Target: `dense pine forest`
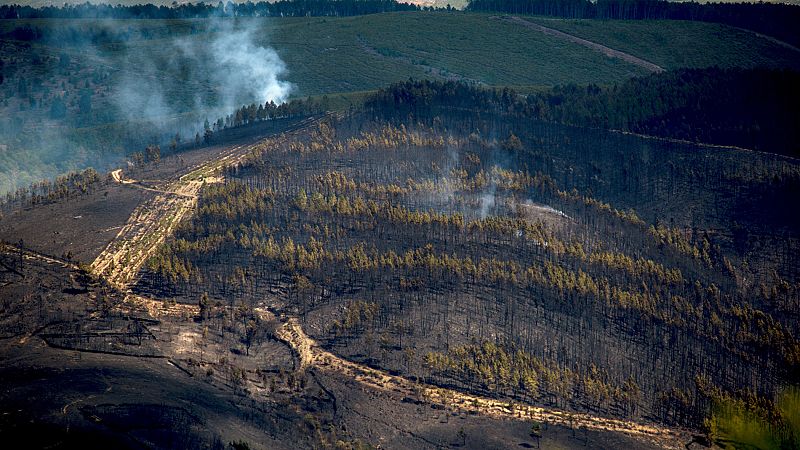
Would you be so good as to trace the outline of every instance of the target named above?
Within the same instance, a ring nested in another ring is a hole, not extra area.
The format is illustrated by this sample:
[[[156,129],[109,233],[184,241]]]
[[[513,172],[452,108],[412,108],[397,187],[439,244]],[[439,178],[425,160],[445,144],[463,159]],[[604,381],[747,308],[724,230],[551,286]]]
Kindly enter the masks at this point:
[[[800,123],[800,113],[795,106],[800,102],[800,73],[786,70],[752,69],[722,69],[714,67],[706,69],[684,69],[635,78],[608,87],[567,85],[524,95],[510,89],[487,89],[473,84],[422,80],[399,83],[380,90],[365,101],[364,107],[375,115],[388,118],[409,116],[430,119],[443,111],[466,110],[495,114],[500,113],[519,119],[552,122],[589,128],[620,131],[700,143],[739,147],[795,157],[800,156],[800,129],[794,125]],[[223,126],[237,126],[276,116],[269,105],[251,104],[240,109],[218,123]],[[301,110],[316,107],[326,109],[326,98],[316,105],[301,105]]]
[[[282,0],[273,2],[256,2],[217,4],[199,2],[195,3],[176,4],[171,6],[157,6],[149,3],[129,6],[106,4],[94,4],[88,3],[75,5],[51,6],[39,8],[13,4],[0,6],[0,19],[53,18],[100,18],[123,19],[177,19],[223,17],[292,17],[315,16],[348,16],[398,11],[415,11],[421,9],[412,4],[388,0]]]
[[[246,161],[226,171],[226,182],[203,190],[196,215],[148,263],[136,291],[198,304],[212,329],[223,306],[252,309],[270,292],[288,300],[273,307],[299,316],[316,337],[346,357],[423,381],[520,402],[542,403],[568,409],[702,428],[715,402],[731,398],[767,412],[770,398],[799,375],[798,306],[797,215],[777,206],[792,199],[800,176],[796,165],[780,157],[650,140],[535,121],[503,112],[468,109],[475,96],[499,96],[463,85],[423,85],[408,82],[369,98],[370,111],[326,118],[312,133],[288,134],[264,142]],[[435,100],[455,106],[431,115],[430,110],[397,108],[397,104],[430,105]]]

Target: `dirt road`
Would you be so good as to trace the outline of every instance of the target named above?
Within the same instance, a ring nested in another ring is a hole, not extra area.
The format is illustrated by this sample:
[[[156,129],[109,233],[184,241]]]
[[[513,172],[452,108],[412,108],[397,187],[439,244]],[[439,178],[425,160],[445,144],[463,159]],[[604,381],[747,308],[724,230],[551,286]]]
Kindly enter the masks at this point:
[[[624,52],[617,50],[611,48],[558,30],[533,23],[516,16],[510,17],[503,17],[502,20],[513,23],[541,32],[545,34],[575,43],[601,53],[609,57],[620,59],[629,63],[640,67],[650,72],[663,72],[665,69],[653,63]]]
[[[194,166],[173,178],[153,187],[125,177],[121,168],[110,173],[116,182],[129,187],[154,192],[159,194],[137,207],[117,235],[91,264],[92,272],[97,275],[105,277],[111,284],[124,291],[136,277],[144,263],[152,256],[164,240],[172,234],[178,224],[195,208],[199,191],[204,184],[223,182],[220,173],[225,167],[236,165],[249,155],[254,148],[260,145],[260,141],[232,146],[221,150],[215,157]],[[285,131],[294,131],[315,124],[321,117],[310,117],[298,122]]]
[[[255,144],[234,146],[221,152],[217,158],[192,168],[187,172],[174,180],[165,182],[163,186],[156,188],[147,187],[139,184],[134,180],[125,178],[120,168],[110,173],[116,182],[135,188],[156,192],[158,195],[137,207],[114,239],[91,264],[93,273],[103,276],[116,287],[125,290],[134,279],[143,265],[165,239],[172,234],[175,228],[195,207],[198,193],[204,184],[222,181],[218,176],[221,169],[229,165],[234,165],[247,156]]]
[[[291,347],[296,354],[299,361],[299,370],[315,369],[330,372],[353,379],[366,386],[377,390],[390,392],[411,400],[440,405],[453,410],[482,414],[496,418],[531,420],[573,428],[583,428],[594,431],[602,431],[622,433],[645,442],[664,448],[681,448],[688,439],[685,433],[660,426],[629,421],[599,417],[590,414],[572,413],[522,404],[510,404],[509,402],[467,394],[454,390],[416,383],[411,380],[341,358],[325,350],[314,340],[305,334],[297,320],[291,317],[277,331],[277,337]]]

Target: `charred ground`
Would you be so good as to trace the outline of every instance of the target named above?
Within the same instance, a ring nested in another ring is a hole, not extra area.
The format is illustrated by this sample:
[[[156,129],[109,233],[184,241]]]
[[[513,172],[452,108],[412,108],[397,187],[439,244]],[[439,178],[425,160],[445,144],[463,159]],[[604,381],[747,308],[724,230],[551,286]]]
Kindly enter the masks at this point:
[[[105,445],[160,447],[394,447],[683,447],[716,438],[706,420],[719,402],[737,402],[758,413],[779,415],[771,399],[798,376],[798,215],[786,206],[796,197],[800,169],[795,159],[737,148],[701,145],[540,121],[515,94],[450,83],[407,82],[372,95],[360,110],[285,120],[263,118],[219,132],[214,145],[122,168],[106,176],[87,171],[36,188],[7,202],[0,228],[3,237],[0,330],[3,334],[3,435],[30,438],[32,445],[72,447],[87,436]],[[54,433],[31,437],[31,420]]]
[[[437,447],[453,445],[477,448],[532,447],[537,445],[524,414],[486,415],[360,382],[343,373],[315,367],[301,368],[301,356],[277,331],[293,307],[280,288],[265,293],[257,308],[248,308],[242,301],[232,305],[213,296],[205,313],[198,306],[198,300],[162,295],[159,300],[127,294],[90,272],[90,263],[116,236],[114,231],[124,227],[138,201],[147,201],[180,176],[236,147],[270,145],[249,137],[237,145],[212,147],[163,159],[157,164],[124,172],[125,179],[136,183],[120,183],[106,176],[60,198],[8,207],[2,222],[14,246],[2,247],[2,341],[3,417],[0,429],[3,437],[35,447],[66,448],[89,447],[225,447],[232,443],[246,442],[252,447],[273,448],[328,445],[381,445],[387,447]],[[544,427],[540,445],[563,447],[586,445],[592,447],[646,445],[643,441],[612,432],[584,428],[564,422]],[[286,142],[319,131],[317,121],[313,126],[272,138]],[[92,226],[70,235],[72,222],[80,220]]]

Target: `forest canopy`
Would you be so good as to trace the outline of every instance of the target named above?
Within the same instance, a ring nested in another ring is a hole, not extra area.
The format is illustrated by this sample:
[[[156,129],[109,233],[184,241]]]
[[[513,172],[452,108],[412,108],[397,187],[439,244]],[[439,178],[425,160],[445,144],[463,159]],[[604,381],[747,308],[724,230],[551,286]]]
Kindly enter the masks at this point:
[[[800,156],[800,131],[796,125],[800,122],[800,114],[796,107],[800,99],[800,72],[760,69],[709,69],[683,69],[631,79],[608,87],[567,85],[524,96],[510,89],[489,89],[457,82],[409,81],[381,90],[366,102],[366,108],[383,115],[433,117],[442,109],[467,109],[488,112],[499,112],[513,116],[596,128],[609,129],[703,143],[740,147],[792,156]]]
[[[125,19],[176,19],[222,17],[292,17],[315,16],[349,16],[398,11],[412,11],[420,9],[416,5],[389,0],[282,0],[273,2],[221,3],[216,4],[199,2],[169,6],[148,4],[130,5],[132,6],[88,3],[75,5],[51,6],[36,8],[25,5],[0,5],[0,19],[56,18],[102,18]]]

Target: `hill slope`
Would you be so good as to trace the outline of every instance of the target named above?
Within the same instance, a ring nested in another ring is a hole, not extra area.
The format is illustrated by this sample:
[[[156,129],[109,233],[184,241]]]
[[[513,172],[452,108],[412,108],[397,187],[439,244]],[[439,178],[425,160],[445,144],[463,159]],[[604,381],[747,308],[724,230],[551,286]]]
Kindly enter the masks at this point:
[[[410,78],[454,79],[493,85],[512,85],[528,90],[567,83],[609,84],[648,73],[642,68],[571,41],[488,15],[457,12],[379,14],[345,18],[253,18],[234,20],[7,20],[0,22],[0,58],[5,64],[0,92],[0,181],[0,192],[67,171],[92,166],[105,168],[155,140],[166,144],[178,129],[191,138],[204,118],[214,119],[234,107],[225,103],[227,84],[219,81],[219,60],[198,58],[214,41],[245,31],[253,47],[274,48],[286,67],[279,79],[293,84],[293,97],[371,90]],[[671,21],[575,22],[524,18],[635,56],[668,69],[682,66],[775,67],[799,67],[796,52],[738,29],[714,24]],[[236,92],[234,106],[258,100],[243,92]]]
[[[798,67],[799,51],[789,49],[753,32],[720,24],[685,21],[628,21],[551,19],[531,17],[527,20],[579,37],[602,43],[613,48],[641,57],[667,68],[691,67],[696,68],[713,66],[728,67]]]

